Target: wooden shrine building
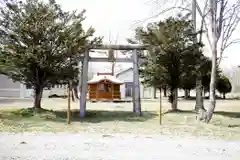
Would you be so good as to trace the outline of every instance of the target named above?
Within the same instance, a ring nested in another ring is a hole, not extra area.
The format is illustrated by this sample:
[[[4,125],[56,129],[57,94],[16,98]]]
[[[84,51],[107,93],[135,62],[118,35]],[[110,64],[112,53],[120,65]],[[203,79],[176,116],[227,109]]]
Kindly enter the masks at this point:
[[[97,73],[92,79],[88,81],[88,94],[89,100],[119,100],[121,99],[120,86],[121,84],[122,86],[123,82],[119,80],[114,76],[110,73]]]

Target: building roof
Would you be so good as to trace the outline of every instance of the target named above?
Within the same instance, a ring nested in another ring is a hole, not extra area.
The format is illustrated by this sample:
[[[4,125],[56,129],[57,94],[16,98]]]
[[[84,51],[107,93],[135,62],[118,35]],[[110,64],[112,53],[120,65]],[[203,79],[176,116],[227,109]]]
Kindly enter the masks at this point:
[[[121,81],[114,76],[110,75],[101,75],[95,74],[97,75],[94,75],[92,79],[88,81],[88,84],[91,84],[98,83],[103,80],[107,80],[115,84],[121,84],[125,83]]]
[[[123,70],[115,75],[117,76],[115,77],[119,77],[118,76],[127,72],[134,69],[132,68],[134,67],[130,67],[130,68]]]

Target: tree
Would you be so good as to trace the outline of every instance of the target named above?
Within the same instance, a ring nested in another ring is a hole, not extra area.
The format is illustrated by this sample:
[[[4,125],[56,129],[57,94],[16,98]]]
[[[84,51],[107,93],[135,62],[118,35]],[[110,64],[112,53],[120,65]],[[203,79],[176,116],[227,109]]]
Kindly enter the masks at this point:
[[[204,89],[204,93],[210,92],[209,91],[209,87],[211,76],[211,70],[212,62],[210,58],[206,57],[203,58],[205,59],[201,60],[204,62],[201,68],[202,82],[203,87]],[[217,68],[216,79],[218,80],[220,77],[222,73],[221,69],[218,66]]]
[[[225,0],[210,0],[210,15],[211,29],[212,30],[208,29],[206,22],[205,25],[205,29],[210,32],[206,32],[211,35],[211,42],[212,58],[212,62],[210,86],[210,94],[209,98],[210,104],[207,110],[205,121],[207,123],[209,123],[212,118],[212,116],[214,112],[216,104],[216,92],[215,94],[217,80],[216,78],[217,66],[218,66],[222,56],[224,50],[232,44],[239,42],[239,40],[232,40],[231,37],[238,25],[240,20],[238,15],[240,10],[240,1],[238,0],[234,3],[231,5],[229,1]],[[220,56],[218,62],[217,60],[218,55]],[[217,49],[220,48],[220,50]]]
[[[199,64],[203,64],[206,63],[202,60],[204,56],[201,52],[201,50],[198,50],[196,49],[188,52],[187,53],[184,57],[182,63],[184,64],[182,69],[183,71],[182,76],[181,74],[181,79],[180,88],[182,88],[185,92],[185,98],[188,98],[190,93],[190,90],[194,89],[196,86],[196,80],[199,73],[197,73],[203,69],[200,67],[197,68],[198,65],[199,67]],[[199,42],[199,48],[201,48],[201,44]]]
[[[87,31],[83,31],[82,22],[84,19],[84,11],[77,13],[76,11],[70,12],[64,12],[58,4],[53,0],[49,0],[48,2],[44,2],[37,0],[27,0],[23,2],[13,1],[6,2],[5,5],[0,8],[1,12],[0,25],[0,41],[1,49],[0,58],[5,67],[6,66],[13,69],[3,73],[15,81],[19,81],[29,87],[33,88],[35,94],[34,107],[37,108],[41,108],[41,101],[43,90],[46,87],[50,88],[53,85],[59,83],[65,83],[70,80],[73,80],[78,74],[78,69],[74,67],[78,64],[82,52],[84,52],[86,46],[100,41],[100,38],[93,38],[94,29],[90,27]]]
[[[231,83],[227,77],[222,75],[218,80],[217,83],[217,87],[216,87],[219,92],[223,95],[223,99],[225,99],[225,96],[226,94],[231,92],[232,88]]]
[[[199,43],[202,43],[203,28],[204,24],[203,22],[205,22],[204,19],[206,17],[207,13],[205,12],[207,8],[207,0],[205,3],[203,11],[199,10],[199,7],[195,7],[199,5],[198,4],[196,0],[189,1],[187,0],[177,1],[172,1],[166,0],[162,1],[156,0],[152,0],[154,6],[157,7],[157,10],[155,15],[149,18],[151,18],[156,18],[161,15],[165,14],[165,13],[176,9],[177,17],[179,17],[186,20],[190,18],[191,14],[192,15],[191,19],[193,24],[194,31],[197,32],[196,29],[196,9],[202,18],[200,33]],[[198,72],[196,78],[196,101],[195,110],[198,111],[205,111],[203,102],[202,89],[203,89],[202,85],[201,76],[202,78],[201,72]],[[205,64],[202,64],[202,60],[198,63],[199,64],[195,66],[197,71],[200,70],[201,66]],[[197,37],[195,40],[195,43],[197,43]],[[168,7],[167,9],[166,6],[168,6]],[[150,19],[148,18],[146,20]],[[170,8],[169,5],[171,6]],[[190,8],[191,6],[191,10]]]
[[[141,56],[141,58],[144,62],[142,63],[140,68],[139,70],[141,79],[142,79],[141,83],[147,87],[154,87],[154,91],[156,94],[156,89],[162,90],[161,89],[166,89],[166,84],[164,76],[164,68],[160,66],[156,67],[156,57],[155,53],[150,53],[152,54],[148,55]],[[163,90],[165,91],[167,90]],[[165,96],[165,92],[164,93]]]
[[[149,24],[146,29],[142,28],[138,28],[136,31],[137,39],[141,40],[141,42],[149,46],[148,48],[149,54],[147,58],[148,60],[143,68],[144,72],[143,72],[145,80],[150,84],[158,88],[163,84],[166,84],[170,91],[169,99],[172,105],[172,110],[177,110],[177,98],[178,96],[177,91],[180,86],[180,80],[184,72],[184,68],[186,68],[185,61],[188,61],[187,65],[193,66],[195,57],[192,53],[196,53],[201,45],[193,43],[193,40],[196,36],[192,28],[191,21],[186,21],[181,19],[175,18],[169,18],[164,21],[160,21],[159,23],[155,23]]]
[[[162,85],[163,95],[165,97],[167,97],[167,85],[165,84]]]
[[[205,93],[209,92],[209,87],[211,72],[211,68],[212,62],[211,64],[211,59],[207,57],[206,56],[204,60],[205,62],[202,66],[201,70],[202,80],[202,84],[204,92]]]
[[[196,79],[193,75],[187,74],[181,79],[180,88],[184,90],[184,98],[186,99],[190,97],[190,91],[195,88],[196,84]]]
[[[111,50],[112,49],[108,50],[107,54],[109,59],[111,62],[111,70],[113,77],[115,74],[116,61],[117,55],[117,51]],[[109,34],[109,39],[110,45],[112,43],[110,35]],[[115,41],[115,45],[116,44],[118,39],[118,34]]]

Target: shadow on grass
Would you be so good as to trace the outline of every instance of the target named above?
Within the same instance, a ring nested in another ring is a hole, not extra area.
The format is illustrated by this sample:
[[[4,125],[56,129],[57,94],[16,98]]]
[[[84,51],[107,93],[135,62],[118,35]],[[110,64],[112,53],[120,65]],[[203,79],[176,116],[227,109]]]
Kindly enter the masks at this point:
[[[142,112],[142,116],[136,116],[133,112],[127,111],[112,111],[92,110],[88,110],[86,113],[86,117],[82,118],[79,117],[79,110],[75,109],[77,110],[71,110],[71,121],[74,122],[84,122],[97,123],[111,121],[116,121],[137,122],[142,122],[146,121],[150,119],[153,119],[159,115],[155,112]],[[0,119],[5,119],[14,120],[12,119],[19,120],[23,119],[34,120],[36,119],[41,120],[45,120],[57,122],[66,122],[67,116],[67,111],[65,110],[57,110],[57,111],[41,109],[37,111],[31,108],[26,108],[28,109],[23,109],[12,111],[7,112],[9,113],[0,113]]]
[[[240,112],[233,112],[221,111],[217,111],[215,112],[214,113],[214,114],[228,117],[233,118],[240,118]]]
[[[239,128],[240,127],[240,123],[239,125],[233,125],[229,124],[228,127],[231,128]]]
[[[217,96],[216,95],[216,100],[240,100],[240,97],[239,97],[225,98],[225,99],[221,97]],[[190,100],[188,101],[196,100],[196,97],[194,96],[188,97],[186,98],[183,96],[178,97],[181,98],[183,100]],[[203,99],[208,100],[209,98],[209,96],[204,96]]]
[[[236,112],[220,111],[215,111],[214,114],[216,115],[220,115],[225,117],[234,118],[240,118],[240,112]],[[176,113],[183,114],[197,114],[196,111],[192,110],[181,110],[177,109],[179,110],[169,110],[163,113],[164,114]]]
[[[168,114],[174,113],[185,114],[195,114],[197,113],[193,110],[182,110],[178,109],[176,110],[169,110],[163,113],[163,115]]]

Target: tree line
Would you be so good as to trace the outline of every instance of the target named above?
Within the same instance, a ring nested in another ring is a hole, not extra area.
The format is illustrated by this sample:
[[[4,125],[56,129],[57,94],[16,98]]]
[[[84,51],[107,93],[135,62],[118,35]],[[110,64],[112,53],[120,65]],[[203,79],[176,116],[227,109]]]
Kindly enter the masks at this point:
[[[169,92],[168,96],[172,111],[178,111],[177,101],[178,97],[178,89],[184,89],[186,98],[189,96],[190,90],[195,89],[197,76],[201,75],[202,86],[205,93],[209,91],[210,78],[211,74],[211,60],[203,54],[203,46],[202,42],[196,42],[195,40],[203,31],[195,32],[191,20],[187,20],[177,17],[170,17],[165,20],[148,24],[147,27],[140,27],[136,29],[135,40],[148,46],[147,54],[141,54],[141,58],[145,61],[140,65],[140,74],[143,80],[142,83],[148,86],[156,87],[160,90],[166,90]],[[225,99],[225,94],[231,91],[231,84],[227,77],[222,72],[218,66],[217,71],[217,89],[223,96]],[[204,110],[206,109],[195,107],[195,111]]]

